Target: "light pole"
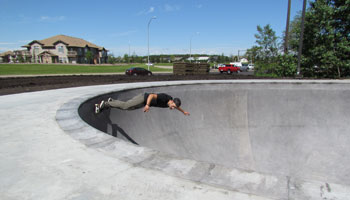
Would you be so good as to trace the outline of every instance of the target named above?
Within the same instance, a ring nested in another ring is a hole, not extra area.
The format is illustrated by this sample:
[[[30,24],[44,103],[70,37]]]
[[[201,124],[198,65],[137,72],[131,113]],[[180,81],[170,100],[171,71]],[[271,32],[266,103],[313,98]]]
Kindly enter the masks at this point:
[[[129,50],[128,59],[128,63],[130,63],[130,39],[129,41]]]
[[[194,35],[199,35],[199,32],[194,33],[196,34],[191,35],[190,40],[190,58],[189,58],[190,60],[192,56],[191,53],[192,43],[192,39]],[[191,63],[191,60],[190,61]]]
[[[147,66],[148,64],[148,71],[149,69],[150,64],[149,55],[149,30],[150,24],[153,19],[156,19],[156,16],[154,16],[149,20],[148,27],[148,61]]]
[[[246,51],[248,50],[238,50],[238,62],[240,62],[240,52]]]

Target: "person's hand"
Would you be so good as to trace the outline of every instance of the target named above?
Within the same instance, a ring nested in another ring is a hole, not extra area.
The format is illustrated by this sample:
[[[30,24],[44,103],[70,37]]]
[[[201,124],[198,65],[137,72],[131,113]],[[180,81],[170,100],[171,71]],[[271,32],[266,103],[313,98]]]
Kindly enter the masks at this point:
[[[149,106],[147,104],[144,108],[144,112],[148,112],[149,110]]]
[[[190,113],[185,111],[184,114],[184,115],[189,116],[190,114]]]

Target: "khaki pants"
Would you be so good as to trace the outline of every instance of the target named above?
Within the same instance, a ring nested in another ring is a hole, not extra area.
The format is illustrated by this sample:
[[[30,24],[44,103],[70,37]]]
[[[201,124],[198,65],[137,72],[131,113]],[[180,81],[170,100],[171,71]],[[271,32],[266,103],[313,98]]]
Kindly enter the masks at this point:
[[[136,109],[141,108],[145,105],[144,102],[144,94],[140,94],[127,101],[114,100],[105,103],[106,107],[116,108],[124,110],[132,110]]]

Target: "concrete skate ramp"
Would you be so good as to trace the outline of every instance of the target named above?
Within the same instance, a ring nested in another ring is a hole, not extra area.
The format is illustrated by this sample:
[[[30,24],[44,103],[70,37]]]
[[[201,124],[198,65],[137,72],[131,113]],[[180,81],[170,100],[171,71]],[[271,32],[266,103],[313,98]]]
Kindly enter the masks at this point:
[[[350,89],[347,84],[303,83],[260,83],[254,84],[238,83],[228,84],[202,84],[146,88],[117,92],[96,97],[82,104],[79,110],[80,116],[89,124],[102,131],[130,142],[181,157],[223,166],[279,176],[291,177],[350,185]],[[144,113],[142,109],[131,111],[124,111],[116,109],[111,109],[95,116],[92,111],[93,104],[109,97],[116,99],[125,100],[143,92],[167,93],[182,100],[182,108],[190,112],[191,116],[186,116],[177,111],[164,108],[151,108],[149,113]]]

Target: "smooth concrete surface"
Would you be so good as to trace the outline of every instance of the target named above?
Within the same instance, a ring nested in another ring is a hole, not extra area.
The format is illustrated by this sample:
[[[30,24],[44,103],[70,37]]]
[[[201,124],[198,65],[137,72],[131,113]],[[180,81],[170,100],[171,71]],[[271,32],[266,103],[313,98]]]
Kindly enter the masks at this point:
[[[348,168],[349,158],[349,124],[349,81],[271,81],[248,80],[244,81],[186,81],[121,84],[63,89],[4,96],[0,96],[0,199],[348,199],[350,193]],[[139,110],[126,112],[113,109],[95,116],[91,105],[96,101],[111,96],[118,98],[127,98],[144,91],[165,92],[180,97],[183,101],[183,108],[192,114],[188,117],[176,111],[153,109],[147,114]],[[91,123],[95,128],[85,122]]]
[[[117,92],[96,97],[88,100],[80,107],[79,112],[83,119],[97,129],[136,144],[170,154],[171,156],[152,155],[139,165],[169,171],[169,165],[174,165],[175,171],[182,167],[181,177],[199,182],[216,185],[238,191],[278,199],[309,199],[309,194],[304,195],[305,191],[299,189],[304,182],[313,181],[319,182],[319,188],[328,188],[344,187],[345,192],[350,182],[350,160],[349,131],[350,105],[347,101],[350,97],[349,83],[299,82],[268,82],[242,83],[215,83],[145,88]],[[130,111],[123,111],[116,109],[110,109],[96,116],[91,111],[93,104],[109,97],[116,99],[125,100],[143,92],[165,92],[181,98],[183,102],[182,108],[192,113],[190,117],[186,117],[179,112],[160,108],[152,108],[149,113],[144,113],[140,110]],[[320,189],[316,196],[325,196]],[[182,157],[190,160],[178,162]],[[177,175],[176,171],[168,174]]]

